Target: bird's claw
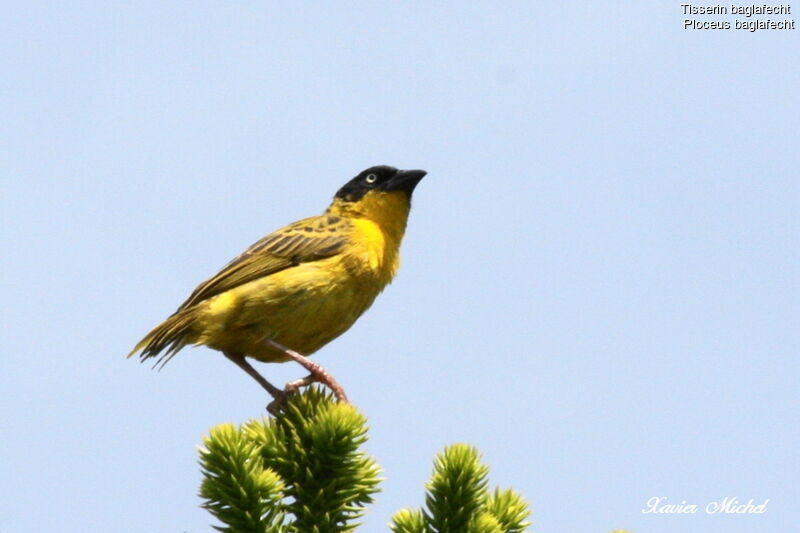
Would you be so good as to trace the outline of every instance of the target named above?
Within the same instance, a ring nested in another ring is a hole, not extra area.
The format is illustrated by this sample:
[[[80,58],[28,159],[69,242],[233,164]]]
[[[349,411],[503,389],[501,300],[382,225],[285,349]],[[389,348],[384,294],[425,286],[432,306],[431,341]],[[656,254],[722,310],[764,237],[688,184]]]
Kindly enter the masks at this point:
[[[346,395],[342,387],[328,374],[325,371],[322,376],[313,374],[305,377],[287,382],[283,390],[277,395],[275,395],[273,401],[267,405],[266,410],[272,415],[277,416],[285,406],[289,396],[297,393],[301,387],[305,387],[318,382],[329,388],[335,395],[338,401],[344,403],[349,403]]]
[[[289,394],[284,392],[280,395],[275,397],[266,407],[267,412],[274,416],[278,416],[285,406],[288,398]]]

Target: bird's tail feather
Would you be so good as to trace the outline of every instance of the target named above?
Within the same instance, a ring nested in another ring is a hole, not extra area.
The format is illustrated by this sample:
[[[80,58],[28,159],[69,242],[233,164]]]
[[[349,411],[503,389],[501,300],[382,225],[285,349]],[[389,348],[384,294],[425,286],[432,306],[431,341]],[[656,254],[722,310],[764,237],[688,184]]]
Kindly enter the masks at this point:
[[[163,367],[181,348],[193,342],[190,338],[191,329],[196,317],[196,309],[188,308],[175,313],[147,334],[128,355],[128,358],[138,353],[142,361],[152,358],[157,357],[154,367]]]

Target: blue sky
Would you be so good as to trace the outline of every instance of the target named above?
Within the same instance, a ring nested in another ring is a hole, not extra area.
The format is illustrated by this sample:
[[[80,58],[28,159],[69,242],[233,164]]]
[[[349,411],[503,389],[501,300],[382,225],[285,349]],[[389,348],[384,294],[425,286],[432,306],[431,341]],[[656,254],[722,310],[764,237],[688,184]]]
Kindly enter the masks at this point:
[[[349,332],[316,354],[371,422],[370,452],[384,468],[383,492],[368,513],[363,531],[383,531],[392,512],[420,504],[434,454],[448,443],[466,441],[481,448],[495,484],[517,488],[532,503],[536,532],[631,530],[639,533],[780,531],[798,518],[798,265],[800,32],[683,30],[680,2],[548,3],[429,2],[267,3],[252,2],[14,3],[0,21],[0,140],[2,293],[0,481],[4,532],[210,531],[211,516],[199,508],[196,446],[211,426],[260,416],[267,399],[254,382],[215,351],[185,349],[160,373],[123,357],[141,336],[173,310],[194,287],[259,237],[286,223],[322,211],[338,187],[368,165],[385,164],[430,171],[416,191],[399,277]],[[654,495],[701,505],[726,497],[771,501],[762,516],[654,515],[640,512]],[[262,365],[263,374],[279,384],[303,374],[292,365]]]

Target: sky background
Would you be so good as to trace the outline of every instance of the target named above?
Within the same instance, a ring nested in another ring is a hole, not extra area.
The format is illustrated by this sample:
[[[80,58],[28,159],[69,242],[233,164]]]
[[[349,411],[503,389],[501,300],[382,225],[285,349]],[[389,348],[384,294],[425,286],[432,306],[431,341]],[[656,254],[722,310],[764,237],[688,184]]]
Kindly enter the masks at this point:
[[[381,532],[396,509],[421,505],[434,454],[455,441],[477,445],[491,469],[491,483],[517,489],[532,503],[536,533],[630,530],[639,533],[783,531],[798,520],[800,423],[798,396],[800,56],[800,31],[684,31],[680,2],[447,2],[186,2],[6,3],[0,23],[0,200],[2,323],[0,370],[0,514],[5,532],[211,532],[212,515],[199,508],[197,446],[208,429],[222,422],[240,423],[263,414],[265,394],[251,379],[215,351],[187,348],[159,373],[124,357],[141,337],[176,308],[194,287],[261,236],[291,221],[321,212],[343,182],[374,163],[430,172],[416,191],[398,278],[353,328],[314,356],[337,377],[372,426],[367,449],[384,468],[383,490],[361,530]],[[727,497],[770,503],[763,516],[653,515],[640,512],[654,495],[701,505]],[[293,365],[261,365],[262,373],[278,384],[304,374]]]

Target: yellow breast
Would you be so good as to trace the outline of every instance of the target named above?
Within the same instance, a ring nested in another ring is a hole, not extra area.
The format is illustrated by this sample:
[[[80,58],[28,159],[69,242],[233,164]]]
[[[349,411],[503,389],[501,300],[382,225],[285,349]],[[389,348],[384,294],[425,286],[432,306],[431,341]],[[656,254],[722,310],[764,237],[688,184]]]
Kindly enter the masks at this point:
[[[397,270],[399,241],[395,245],[373,221],[358,219],[354,222],[348,245],[338,255],[325,259],[301,264],[246,284],[210,299],[206,305],[204,334],[197,341],[219,350],[234,351],[264,361],[281,361],[285,358],[262,341],[268,338],[306,355],[311,354],[346,331],[371,305],[377,296],[391,280]]]
[[[354,242],[358,243],[354,250],[353,258],[357,259],[356,268],[357,275],[369,275],[377,278],[381,284],[381,289],[393,279],[399,265],[399,240],[386,233],[374,222],[368,219],[361,218],[354,221]]]

